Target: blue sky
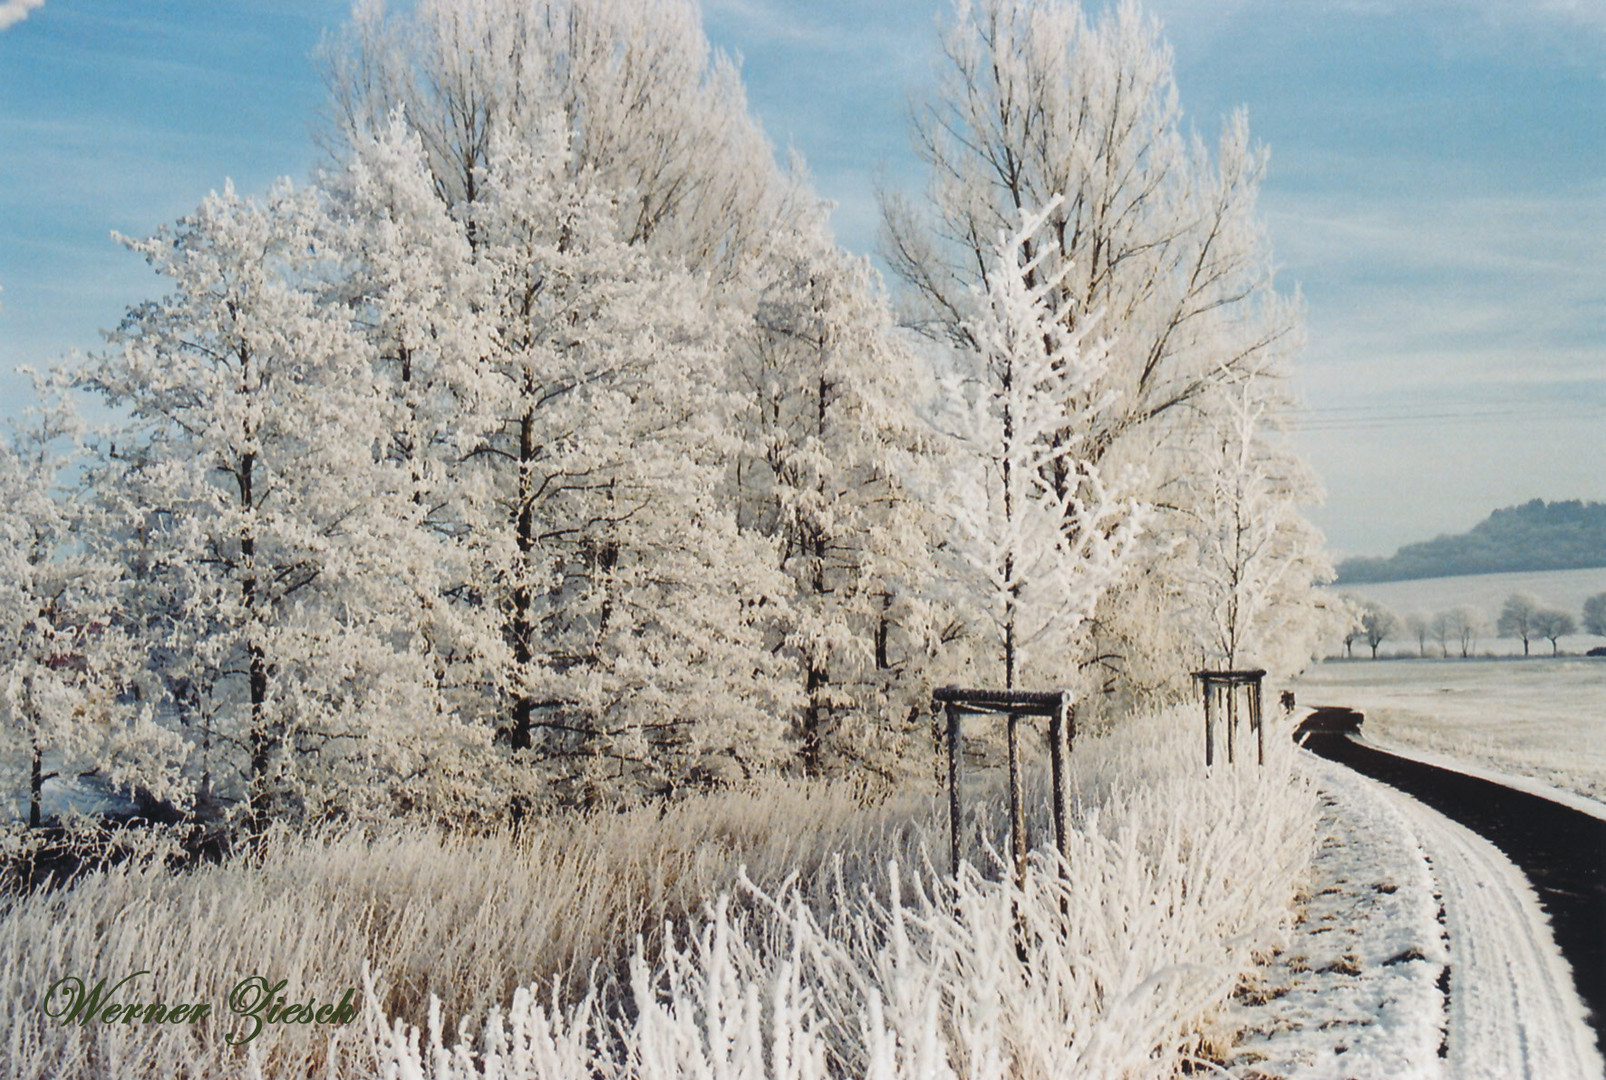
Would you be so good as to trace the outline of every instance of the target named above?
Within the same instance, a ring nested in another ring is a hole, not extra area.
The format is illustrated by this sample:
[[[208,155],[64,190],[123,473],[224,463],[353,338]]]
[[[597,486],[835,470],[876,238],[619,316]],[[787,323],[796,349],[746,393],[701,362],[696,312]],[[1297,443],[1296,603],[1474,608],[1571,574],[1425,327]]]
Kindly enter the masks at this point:
[[[1273,155],[1262,197],[1284,288],[1304,293],[1309,338],[1296,388],[1305,402],[1294,438],[1329,490],[1326,505],[1312,512],[1338,553],[1387,553],[1399,544],[1470,526],[1494,508],[1535,497],[1606,499],[1606,28],[1606,0],[1150,0],[1174,44],[1183,108],[1207,136],[1239,104]],[[71,348],[87,349],[157,282],[108,233],[146,234],[231,178],[242,191],[261,192],[279,174],[304,179],[319,159],[311,134],[323,93],[311,52],[346,16],[345,0],[0,0],[0,411],[15,412],[28,396],[16,364],[46,365]],[[907,101],[931,76],[939,2],[704,0],[710,37],[742,57],[752,105],[777,145],[803,153],[822,194],[838,202],[837,235],[853,250],[874,250],[876,183],[917,190],[920,178],[905,129]]]

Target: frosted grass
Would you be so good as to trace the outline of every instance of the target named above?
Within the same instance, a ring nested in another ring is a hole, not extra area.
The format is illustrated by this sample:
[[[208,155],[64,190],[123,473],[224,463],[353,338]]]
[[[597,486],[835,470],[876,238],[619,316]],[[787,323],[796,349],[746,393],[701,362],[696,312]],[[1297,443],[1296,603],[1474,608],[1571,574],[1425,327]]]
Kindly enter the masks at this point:
[[[1232,1035],[1214,1017],[1242,973],[1277,942],[1314,843],[1315,797],[1292,773],[1282,732],[1268,739],[1270,764],[1204,776],[1193,712],[1169,714],[1077,746],[1072,771],[1076,827],[1065,866],[1039,851],[1023,892],[995,879],[1002,861],[980,849],[955,892],[929,865],[946,861],[945,830],[933,789],[863,808],[848,789],[783,783],[685,801],[675,807],[541,823],[518,842],[506,836],[445,839],[407,828],[385,837],[276,838],[261,855],[177,876],[146,864],[98,872],[69,891],[10,899],[0,910],[0,1077],[484,1077],[1165,1076],[1189,1055],[1219,1055]],[[143,968],[153,972],[143,985],[165,1001],[210,1001],[221,1015],[188,1027],[56,1024],[41,1011],[43,992],[62,975],[115,979]],[[359,986],[365,1016],[347,1027],[269,1026],[244,1050],[226,1046],[228,990],[248,974],[285,979],[291,1001]],[[1047,837],[1046,793],[1037,789],[1034,828]]]
[[[1219,1056],[1234,1033],[1218,1025],[1216,1014],[1255,957],[1280,939],[1296,879],[1308,865],[1314,833],[1314,802],[1308,787],[1288,776],[1285,740],[1278,738],[1265,774],[1246,769],[1207,778],[1190,766],[1192,724],[1176,715],[1105,741],[1083,765],[1081,819],[1064,860],[1039,850],[1023,887],[988,880],[968,866],[954,888],[927,871],[907,876],[891,863],[878,884],[836,873],[823,908],[794,886],[771,893],[745,877],[681,938],[668,938],[657,963],[633,957],[625,1008],[612,1009],[595,989],[572,1007],[521,989],[508,1010],[494,1010],[477,1036],[452,1039],[433,1013],[423,1029],[387,1017],[372,997],[366,1017],[384,1077],[408,1080],[514,1080],[583,1075],[624,1078],[861,1077],[1161,1077],[1174,1075],[1182,1061]]]

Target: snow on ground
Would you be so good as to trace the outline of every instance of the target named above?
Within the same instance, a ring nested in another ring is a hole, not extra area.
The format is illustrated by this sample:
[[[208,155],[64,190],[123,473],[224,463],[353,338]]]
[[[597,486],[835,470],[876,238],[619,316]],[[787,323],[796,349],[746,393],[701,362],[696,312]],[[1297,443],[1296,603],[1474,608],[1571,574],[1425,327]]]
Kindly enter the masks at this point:
[[[1445,1077],[1439,1053],[1446,1013],[1438,980],[1448,958],[1434,880],[1398,809],[1376,794],[1329,773],[1348,772],[1306,754],[1305,768],[1317,774],[1324,801],[1322,827],[1326,834],[1314,863],[1303,911],[1285,949],[1236,993],[1232,1020],[1241,1030],[1237,1055],[1228,1063],[1234,1074],[1247,1080],[1262,1077],[1334,1078],[1387,1076],[1403,1080]]]
[[[1314,864],[1306,907],[1284,950],[1237,993],[1229,1019],[1240,1028],[1239,1045],[1227,1068],[1240,1079],[1386,1080],[1600,1080],[1603,1068],[1568,969],[1552,941],[1543,911],[1525,879],[1496,847],[1459,825],[1384,785],[1307,754],[1302,761],[1324,794],[1326,838]]]
[[[1457,576],[1396,582],[1331,586],[1329,591],[1379,602],[1403,618],[1413,613],[1429,616],[1466,604],[1482,612],[1491,629],[1478,638],[1476,652],[1497,655],[1522,655],[1522,642],[1515,638],[1496,638],[1492,629],[1507,598],[1515,592],[1529,592],[1538,598],[1543,606],[1567,613],[1580,622],[1583,600],[1606,591],[1606,568],[1578,570]],[[1380,655],[1417,655],[1418,642],[1403,630],[1380,647]],[[1559,639],[1560,651],[1580,653],[1604,641],[1581,633]],[[1535,637],[1529,643],[1534,655],[1550,655],[1550,641]],[[1437,653],[1437,642],[1428,641],[1428,651]],[[1364,650],[1364,644],[1356,642],[1357,656]]]
[[[75,812],[85,814],[132,812],[136,807],[135,802],[125,794],[91,778],[73,777],[58,777],[45,780],[41,786],[41,814],[46,821]],[[25,790],[20,794],[0,800],[0,822],[26,822],[29,810],[28,794]]]
[[[1533,778],[1544,784],[1606,803],[1606,660],[1578,658],[1522,660],[1410,660],[1327,662],[1313,667],[1294,686],[1302,705],[1348,705],[1364,713],[1363,733],[1381,746],[1441,755],[1498,772]]]

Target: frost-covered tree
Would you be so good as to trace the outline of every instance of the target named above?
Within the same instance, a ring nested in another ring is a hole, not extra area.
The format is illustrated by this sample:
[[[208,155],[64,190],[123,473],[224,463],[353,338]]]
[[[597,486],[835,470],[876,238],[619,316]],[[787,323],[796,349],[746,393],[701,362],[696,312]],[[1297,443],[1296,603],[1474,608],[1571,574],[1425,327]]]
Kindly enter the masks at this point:
[[[443,724],[455,717],[483,738],[496,711],[498,668],[505,654],[499,612],[478,591],[464,460],[480,429],[474,414],[490,393],[491,372],[480,361],[488,352],[492,326],[483,309],[482,277],[465,230],[436,190],[418,135],[398,112],[383,129],[353,134],[344,166],[324,179],[327,240],[341,255],[340,273],[329,280],[323,302],[347,308],[369,348],[383,440],[377,449],[389,466],[389,487],[373,493],[387,508],[382,516],[391,575],[367,603],[385,612],[392,633],[429,686],[418,722]],[[411,805],[462,801],[474,788],[489,789],[495,769],[475,751],[477,779],[463,775],[468,765],[435,755],[415,758],[405,772],[412,780],[402,798]]]
[[[664,788],[766,763],[779,754],[789,700],[765,631],[784,608],[786,589],[768,542],[740,532],[721,496],[724,463],[735,447],[723,425],[721,324],[708,316],[704,291],[692,277],[617,235],[612,200],[569,179],[567,132],[553,123],[544,145],[501,147],[467,219],[482,291],[474,303],[490,324],[479,396],[458,418],[467,439],[459,475],[477,574],[473,592],[500,617],[501,735],[512,749],[549,763],[587,799],[620,784]]]
[[[956,371],[943,380],[947,411],[942,422],[958,442],[958,461],[938,506],[952,522],[950,542],[957,592],[983,620],[1005,688],[1015,688],[1022,676],[1060,686],[1074,680],[1075,646],[1084,638],[1100,598],[1121,577],[1130,562],[1148,509],[1129,496],[1130,476],[1108,483],[1098,467],[1082,455],[1100,416],[1113,408],[1113,394],[1099,386],[1107,361],[1104,343],[1086,341],[1087,325],[1073,332],[1063,306],[1076,302],[1059,288],[1070,266],[1055,257],[1054,241],[1042,235],[1060,203],[1052,198],[1045,209],[1023,215],[1014,230],[1000,234],[989,256],[988,288],[965,332],[975,346],[956,354]]]
[[[749,439],[732,421],[746,411],[724,399],[735,340],[750,338],[752,267],[792,219],[799,181],[777,169],[771,147],[749,115],[735,67],[708,47],[695,5],[676,0],[639,4],[610,0],[475,0],[469,3],[426,2],[393,16],[375,2],[357,6],[345,37],[329,54],[334,157],[345,163],[404,124],[410,153],[428,177],[435,205],[422,216],[455,223],[480,291],[459,314],[483,340],[450,345],[465,356],[444,376],[457,463],[442,470],[436,525],[458,522],[476,569],[452,591],[456,605],[496,613],[495,632],[453,656],[490,657],[492,713],[514,752],[540,757],[596,795],[608,761],[617,781],[663,786],[773,759],[791,692],[774,680],[795,658],[767,638],[784,634],[790,589],[774,555],[775,535],[734,525],[739,507],[716,475]]]
[[[1559,655],[1559,646],[1558,639],[1563,636],[1567,636],[1577,632],[1577,623],[1570,614],[1550,609],[1540,609],[1533,614],[1532,619],[1533,630],[1536,635],[1551,642],[1554,656]]]
[[[921,676],[925,654],[918,629],[927,616],[924,584],[931,567],[932,516],[910,488],[909,475],[930,463],[933,440],[914,412],[916,356],[894,333],[884,297],[869,263],[840,251],[820,221],[778,236],[766,254],[751,327],[733,353],[732,376],[742,411],[732,418],[732,432],[744,441],[735,469],[736,502],[743,526],[773,539],[793,593],[784,647],[796,657],[804,696],[801,726],[803,764],[811,773],[852,764],[886,774],[908,737],[910,724],[930,691]]]
[[[1606,636],[1606,592],[1585,599],[1583,606],[1583,616],[1582,625],[1585,632],[1597,636]]]
[[[0,435],[0,738],[6,748],[0,762],[25,769],[29,826],[41,825],[43,784],[54,777],[94,774],[113,785],[163,798],[172,796],[184,756],[181,742],[152,724],[151,713],[130,696],[131,682],[138,676],[134,652],[115,611],[115,570],[99,557],[84,535],[96,526],[93,504],[61,483],[77,464],[69,448],[78,434],[77,423],[54,394],[49,405]]]
[[[130,310],[108,351],[82,365],[76,379],[126,416],[94,478],[129,573],[130,613],[159,671],[164,692],[199,752],[203,796],[214,784],[244,796],[253,822],[277,815],[362,812],[395,773],[397,752],[429,727],[428,683],[404,646],[407,627],[383,601],[395,577],[389,492],[405,493],[404,473],[380,452],[388,433],[373,385],[371,355],[344,307],[321,302],[339,253],[327,251],[315,195],[281,185],[262,205],[226,190],[147,241],[129,242],[170,285],[168,295]]]
[[[1129,1],[1093,17],[1066,0],[960,0],[944,34],[941,80],[933,98],[917,116],[916,139],[930,176],[925,204],[887,199],[885,256],[909,288],[909,321],[931,335],[973,349],[971,286],[990,285],[993,239],[1016,226],[1020,213],[1064,195],[1042,231],[1054,243],[1040,274],[1057,282],[1049,302],[1073,333],[1096,311],[1113,338],[1098,389],[1113,392],[1112,406],[1091,419],[1079,455],[1101,468],[1144,463],[1156,513],[1150,530],[1164,552],[1188,526],[1173,516],[1165,492],[1180,477],[1214,423],[1199,421],[1214,388],[1256,375],[1269,410],[1284,407],[1273,389],[1301,335],[1298,308],[1274,292],[1269,247],[1255,204],[1266,155],[1251,144],[1243,114],[1230,118],[1214,151],[1183,129],[1170,52],[1153,22]],[[1178,658],[1156,677],[1175,681],[1188,650],[1168,633],[1163,613],[1175,607],[1182,567],[1155,554],[1151,573],[1112,592],[1101,614],[1094,653],[1121,654],[1129,676],[1143,656]]]
[[[790,214],[795,183],[777,170],[771,146],[747,111],[745,95],[735,64],[708,46],[696,4],[681,0],[428,0],[391,15],[379,0],[355,4],[351,23],[327,55],[333,150],[343,159],[346,141],[365,130],[380,130],[399,107],[421,139],[428,167],[443,200],[454,207],[478,202],[489,174],[503,165],[498,149],[540,145],[555,117],[570,141],[564,167],[571,182],[605,194],[617,236],[626,243],[644,243],[722,281],[734,278]]]
[[[1454,638],[1454,621],[1449,611],[1441,611],[1434,614],[1430,622],[1430,633],[1434,641],[1440,648],[1441,658],[1448,658],[1450,641]]]
[[[1504,603],[1496,624],[1496,633],[1502,637],[1516,637],[1522,639],[1525,656],[1529,655],[1530,638],[1538,633],[1534,622],[1540,609],[1540,600],[1530,592],[1517,592],[1509,596]]]
[[[1426,643],[1432,635],[1432,620],[1430,616],[1420,612],[1414,612],[1407,615],[1404,620],[1405,631],[1417,640],[1419,657],[1426,658]]]
[[[1311,499],[1313,485],[1301,461],[1267,439],[1266,414],[1271,405],[1261,393],[1261,380],[1251,377],[1213,391],[1214,406],[1203,414],[1211,424],[1210,436],[1189,440],[1199,448],[1184,479],[1170,486],[1169,499],[1184,527],[1178,549],[1161,557],[1178,577],[1195,644],[1204,643],[1204,663],[1229,670],[1260,665],[1281,675],[1297,670],[1316,650],[1323,623],[1314,585],[1329,576],[1320,536],[1300,515],[1297,503]]]
[[[62,433],[50,425],[0,439],[0,610],[0,732],[7,744],[6,763],[26,762],[29,826],[40,825],[42,783],[57,774],[46,772],[45,757],[88,757],[78,683],[75,640],[90,632],[64,611],[66,596],[86,570],[78,560],[68,557],[71,527],[68,509],[55,496],[56,474],[62,463],[49,452],[50,443]]]
[[[1383,641],[1397,633],[1400,628],[1400,620],[1390,609],[1378,602],[1372,601],[1365,605],[1360,618],[1362,634],[1371,652],[1371,658],[1376,660],[1378,649]]]
[[[1457,642],[1462,658],[1469,658],[1478,638],[1487,628],[1487,621],[1479,610],[1468,605],[1460,605],[1435,617],[1435,634],[1447,656],[1450,641]]]

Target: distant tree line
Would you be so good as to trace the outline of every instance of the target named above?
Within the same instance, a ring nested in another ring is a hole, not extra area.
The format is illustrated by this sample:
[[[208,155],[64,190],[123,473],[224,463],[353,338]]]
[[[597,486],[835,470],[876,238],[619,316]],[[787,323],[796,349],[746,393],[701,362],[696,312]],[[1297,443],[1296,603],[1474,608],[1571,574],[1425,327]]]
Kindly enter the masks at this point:
[[[1417,612],[1401,617],[1379,602],[1350,597],[1354,607],[1353,618],[1343,640],[1347,657],[1353,657],[1357,640],[1370,650],[1371,657],[1376,660],[1380,646],[1387,640],[1403,636],[1416,641],[1418,656],[1427,657],[1430,643],[1437,647],[1440,657],[1449,657],[1453,648],[1464,658],[1471,656],[1479,638],[1488,633],[1491,628],[1484,613],[1469,604],[1431,614]],[[1584,600],[1581,621],[1570,613],[1546,606],[1529,592],[1515,592],[1506,599],[1492,629],[1498,637],[1522,640],[1524,657],[1531,655],[1532,642],[1542,640],[1550,642],[1553,656],[1559,655],[1559,639],[1579,632],[1606,637],[1606,592]]]
[[[1597,568],[1606,566],[1606,504],[1573,500],[1550,503],[1535,499],[1519,506],[1499,509],[1468,532],[1402,547],[1390,558],[1350,558],[1338,564],[1336,580],[1339,585],[1411,580],[1434,577]]]

